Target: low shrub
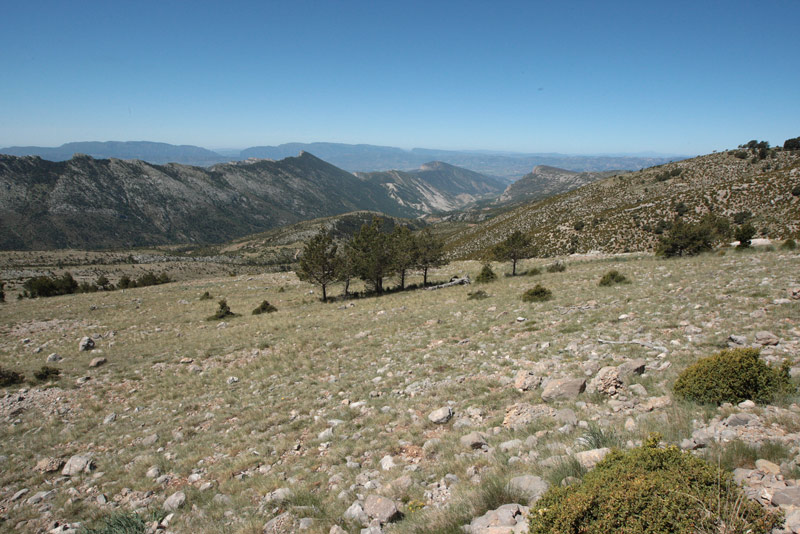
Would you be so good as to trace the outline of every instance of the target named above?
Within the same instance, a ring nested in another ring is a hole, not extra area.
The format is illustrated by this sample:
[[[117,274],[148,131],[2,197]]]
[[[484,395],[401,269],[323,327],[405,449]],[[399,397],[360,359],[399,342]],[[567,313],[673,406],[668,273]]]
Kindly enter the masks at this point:
[[[4,293],[5,284],[4,282],[0,282],[0,302],[5,302],[5,291]]]
[[[542,302],[550,300],[552,297],[552,292],[548,289],[539,284],[523,293],[522,298],[523,302]]]
[[[493,281],[497,279],[497,275],[495,273],[492,269],[490,264],[486,263],[488,264],[484,264],[479,274],[475,279],[476,283],[488,283]]]
[[[631,534],[658,532],[689,534],[700,532],[724,532],[734,534],[765,534],[782,523],[781,513],[772,513],[757,503],[747,499],[728,473],[674,446],[658,448],[659,436],[653,436],[641,447],[625,451],[613,450],[592,470],[583,477],[582,483],[566,487],[552,486],[530,511],[530,534],[575,534],[589,532],[623,532]]]
[[[746,223],[738,227],[735,232],[734,236],[739,242],[738,248],[746,248],[750,247],[752,238],[756,234],[756,230],[754,226],[750,223]]]
[[[215,320],[219,320],[227,318],[232,317],[238,316],[238,314],[233,313],[227,303],[225,299],[221,299],[218,303],[219,308],[215,314],[207,318],[208,321]]]
[[[208,291],[205,291],[199,298],[200,301],[209,300],[210,300],[213,298]]]
[[[720,404],[724,402],[737,403],[748,399],[758,402],[770,402],[779,394],[789,392],[792,388],[789,375],[787,362],[779,369],[773,369],[761,360],[757,349],[740,348],[721,351],[714,355],[699,360],[680,373],[673,387],[674,394],[686,399],[702,403]]]
[[[34,378],[39,381],[42,382],[52,379],[58,379],[60,375],[60,369],[45,365],[38,370],[34,372]]]
[[[77,291],[79,286],[70,273],[68,272],[59,277],[39,276],[26,280],[23,285],[24,289],[31,298],[44,297],[71,294]]]
[[[629,280],[623,275],[616,270],[610,270],[603,275],[599,282],[599,286],[611,286],[617,284],[622,284],[629,283]]]
[[[794,239],[789,238],[784,241],[781,245],[781,249],[786,250],[795,250],[797,247],[796,243]]]
[[[800,196],[800,185],[798,185],[792,188],[791,194],[794,196]]]
[[[252,311],[252,315],[259,315],[265,313],[269,313],[276,312],[277,308],[266,300],[264,300],[259,306]]]
[[[24,375],[15,371],[1,367],[0,368],[0,387],[5,387],[21,383],[24,381]]]
[[[555,262],[547,267],[547,272],[550,273],[563,272],[566,270],[566,266],[567,265],[562,262]]]
[[[485,291],[481,290],[477,290],[477,291],[467,293],[468,297],[466,298],[469,300],[480,300],[488,298],[489,296]]]
[[[535,267],[528,270],[524,273],[522,273],[526,276],[536,276],[541,274],[542,273],[541,269]]]

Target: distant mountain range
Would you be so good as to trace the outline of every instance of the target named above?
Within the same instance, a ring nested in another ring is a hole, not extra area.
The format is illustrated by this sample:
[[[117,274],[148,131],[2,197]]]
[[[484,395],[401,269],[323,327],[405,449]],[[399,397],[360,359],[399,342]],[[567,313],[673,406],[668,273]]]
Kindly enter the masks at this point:
[[[439,161],[503,179],[508,183],[525,174],[538,165],[552,166],[578,172],[592,171],[635,170],[685,158],[681,156],[624,155],[568,155],[548,153],[532,154],[479,151],[452,151],[417,148],[409,150],[393,147],[362,144],[320,143],[289,143],[276,146],[263,146],[247,148],[236,154],[228,150],[225,155],[204,148],[188,145],[181,146],[143,141],[111,142],[82,142],[68,143],[59,147],[14,147],[0,148],[0,153],[19,156],[34,155],[53,161],[69,160],[76,153],[89,155],[97,159],[113,158],[126,159],[137,159],[157,164],[174,163],[203,166],[251,158],[276,160],[297,155],[301,151],[309,152],[345,170],[353,172],[368,172],[390,170],[413,170],[430,161]]]
[[[0,156],[0,249],[113,248],[179,243],[216,243],[300,221],[361,210],[370,210],[398,217],[417,217],[447,207],[462,205],[470,199],[502,191],[502,184],[495,179],[437,162],[429,163],[414,174],[404,173],[403,180],[376,176],[356,176],[303,151],[299,156],[286,158],[279,161],[259,160],[219,164],[208,168],[175,164],[157,165],[138,160],[98,159],[81,154],[67,161],[53,162],[34,156]]]

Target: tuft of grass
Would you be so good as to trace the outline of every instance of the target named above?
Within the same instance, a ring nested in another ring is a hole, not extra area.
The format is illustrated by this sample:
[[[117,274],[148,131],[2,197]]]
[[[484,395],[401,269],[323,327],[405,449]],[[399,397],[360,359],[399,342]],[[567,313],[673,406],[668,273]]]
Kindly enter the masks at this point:
[[[564,272],[566,269],[566,264],[562,262],[558,261],[548,266],[546,269],[548,273],[553,273]]]
[[[623,443],[621,436],[612,428],[604,428],[594,423],[590,423],[589,427],[583,435],[576,440],[578,444],[587,450],[602,448],[609,448],[620,447]]]
[[[710,448],[705,451],[704,455],[705,459],[727,471],[732,471],[737,468],[754,468],[756,460],[765,459],[774,463],[778,464],[792,457],[790,448],[785,444],[774,441],[768,441],[757,444],[753,444],[737,440],[724,443],[714,442]]]
[[[587,471],[574,456],[570,456],[562,459],[553,467],[546,472],[545,477],[552,486],[560,486],[565,479],[569,478],[582,479]]]
[[[79,534],[145,534],[147,527],[145,520],[135,513],[123,512],[118,512],[102,519],[99,525],[93,528],[82,527],[79,531]]]
[[[466,298],[469,300],[480,300],[488,298],[489,296],[485,291],[481,290],[475,290],[477,291],[469,292],[467,293],[468,297]]]

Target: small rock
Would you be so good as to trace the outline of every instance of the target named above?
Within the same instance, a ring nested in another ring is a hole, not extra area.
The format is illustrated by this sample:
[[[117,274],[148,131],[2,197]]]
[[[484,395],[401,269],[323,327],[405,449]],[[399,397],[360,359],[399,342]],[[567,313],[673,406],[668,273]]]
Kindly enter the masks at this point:
[[[640,375],[644,373],[646,366],[646,361],[642,359],[632,359],[634,360],[629,360],[623,363],[617,367],[620,378],[626,378],[630,377],[634,375]]]
[[[266,495],[265,500],[268,503],[276,502],[280,503],[286,501],[292,497],[293,493],[291,489],[286,487],[282,487],[275,490]]]
[[[230,385],[234,384],[239,382],[239,378],[234,376],[229,376],[227,379],[227,384]]]
[[[579,379],[565,378],[563,379],[556,379],[548,381],[544,388],[541,397],[545,402],[560,400],[574,400],[586,389],[586,383],[585,379]]]
[[[755,403],[751,400],[747,400],[743,401],[738,404],[738,407],[742,409],[750,409],[755,407]]]
[[[527,370],[521,370],[516,373],[514,381],[514,387],[521,391],[526,391],[536,389],[541,385],[542,379],[541,377],[536,376],[534,372]]]
[[[82,472],[88,473],[95,469],[94,463],[90,454],[85,454],[81,455],[75,455],[69,458],[69,459],[62,470],[62,475],[67,476],[74,476],[79,474]]]
[[[576,453],[575,456],[578,461],[584,468],[588,470],[592,469],[610,452],[610,448],[600,448],[589,450]]]
[[[758,331],[755,336],[755,342],[763,346],[774,345],[779,345],[780,339],[776,335],[771,332],[767,331]]]
[[[155,444],[159,439],[158,433],[154,433],[154,434],[149,435],[142,440],[142,445],[147,446],[151,446]]]
[[[113,412],[109,414],[104,418],[103,423],[105,425],[109,424],[115,421],[117,417],[116,413]]]
[[[85,336],[80,340],[79,345],[79,351],[89,351],[95,348],[95,342],[91,337]]]
[[[451,408],[446,406],[433,411],[428,415],[428,419],[435,424],[444,424],[448,422],[452,417],[453,413]]]
[[[774,463],[764,459],[760,459],[755,462],[755,468],[764,473],[771,474],[775,475],[780,474],[780,467]]]
[[[523,475],[511,479],[508,484],[509,488],[512,492],[518,492],[528,500],[530,506],[540,499],[543,494],[549,489],[550,484],[540,477],[531,475]]]
[[[472,449],[480,449],[487,446],[486,437],[485,435],[476,431],[474,431],[460,438],[460,443],[463,445]]]
[[[290,512],[284,512],[266,523],[262,530],[262,534],[292,534],[297,530],[294,518]]]
[[[64,466],[65,462],[58,458],[48,457],[50,458],[45,458],[39,461],[34,468],[34,470],[43,473],[47,473],[59,471]]]
[[[146,473],[146,477],[154,479],[158,478],[161,474],[161,469],[157,466],[151,466]]]
[[[400,518],[402,515],[394,501],[382,496],[371,494],[365,499],[364,506],[364,511],[369,518],[378,520],[381,524],[385,524]]]
[[[365,525],[369,524],[369,519],[362,506],[359,501],[356,501],[344,512],[343,517],[346,521],[350,521],[358,524]]]
[[[381,470],[387,471],[393,469],[396,465],[392,456],[386,455],[380,460]]]
[[[54,362],[58,362],[63,360],[63,357],[56,353],[52,353],[47,357],[46,361],[50,363]]]
[[[104,357],[98,357],[93,359],[92,359],[89,365],[90,368],[96,368],[101,366],[107,363],[107,359]]]
[[[728,340],[732,343],[736,345],[745,345],[747,344],[747,340],[745,336],[737,335],[733,334],[729,336]]]
[[[163,509],[169,512],[177,510],[185,504],[186,496],[183,492],[179,491],[174,493],[169,497],[165,501],[163,505]]]

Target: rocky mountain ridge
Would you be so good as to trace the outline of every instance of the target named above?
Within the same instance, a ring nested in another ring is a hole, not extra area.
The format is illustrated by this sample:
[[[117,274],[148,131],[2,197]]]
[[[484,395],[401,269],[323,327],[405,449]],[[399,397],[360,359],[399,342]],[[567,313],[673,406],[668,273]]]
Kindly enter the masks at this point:
[[[539,200],[554,195],[567,192],[592,182],[627,172],[614,170],[597,172],[579,172],[543,165],[537,165],[530,173],[509,185],[498,199],[498,203],[508,203]]]

